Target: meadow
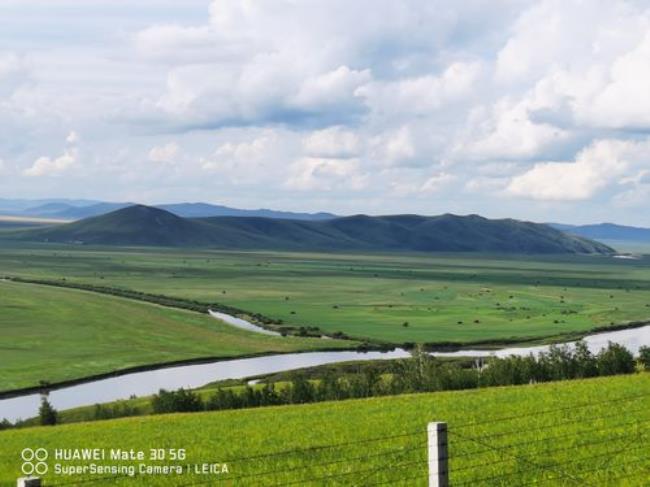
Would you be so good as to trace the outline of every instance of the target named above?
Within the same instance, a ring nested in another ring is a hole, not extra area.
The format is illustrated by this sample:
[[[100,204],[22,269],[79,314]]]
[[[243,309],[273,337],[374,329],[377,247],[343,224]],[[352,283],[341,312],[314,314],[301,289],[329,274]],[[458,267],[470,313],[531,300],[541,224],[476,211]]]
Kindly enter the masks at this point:
[[[591,256],[522,257],[469,254],[373,254],[262,252],[235,252],[200,250],[143,249],[115,249],[49,245],[14,247],[5,243],[0,248],[0,274],[36,279],[65,279],[69,282],[118,287],[211,303],[216,302],[261,314],[293,326],[315,326],[328,333],[341,332],[352,337],[392,343],[494,343],[559,340],[586,333],[595,328],[650,318],[650,257],[628,260]]]
[[[640,372],[634,375],[466,391],[417,394],[335,402],[208,413],[175,414],[12,430],[0,432],[0,483],[10,485],[18,477],[21,461],[18,454],[24,447],[69,448],[174,449],[187,449],[187,458],[181,462],[168,461],[163,463],[190,465],[206,462],[227,463],[229,472],[216,478],[204,475],[112,477],[92,485],[150,486],[203,485],[393,485],[426,486],[426,423],[441,420],[449,424],[450,480],[454,486],[569,485],[598,485],[647,486],[650,464],[647,446],[650,435],[647,402],[650,395],[650,374]],[[46,475],[44,485],[62,485],[90,478]]]
[[[0,329],[2,333],[0,372],[0,391],[36,386],[43,381],[53,383],[137,366],[207,357],[222,358],[276,352],[286,352],[327,348],[350,347],[350,341],[274,337],[240,330],[203,314],[84,291],[48,286],[0,281]]]

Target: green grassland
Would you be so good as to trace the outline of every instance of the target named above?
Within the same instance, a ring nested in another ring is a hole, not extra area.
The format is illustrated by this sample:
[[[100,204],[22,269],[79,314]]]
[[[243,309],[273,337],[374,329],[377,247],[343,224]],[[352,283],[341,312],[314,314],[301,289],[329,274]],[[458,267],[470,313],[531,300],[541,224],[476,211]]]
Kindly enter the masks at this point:
[[[447,421],[449,426],[450,476],[452,485],[600,485],[645,486],[650,472],[648,398],[650,394],[650,374],[642,373],[636,375],[467,391],[409,395],[327,403],[208,413],[177,414],[3,431],[0,435],[0,483],[11,485],[19,475],[21,450],[26,447],[61,448],[120,448],[124,449],[187,448],[186,463],[227,462],[230,473],[221,478],[225,485],[378,485],[426,485],[426,424],[430,421]],[[196,482],[219,486],[212,476],[168,477],[142,477],[111,479],[109,485],[128,486],[138,485],[167,486]],[[85,477],[68,478],[47,474],[46,483],[73,482]],[[281,451],[290,453],[267,456]]]
[[[113,286],[183,298],[222,303],[277,319],[296,326],[316,326],[327,332],[343,332],[350,336],[394,343],[415,342],[419,343],[506,341],[567,337],[573,333],[585,333],[594,328],[650,318],[650,258],[623,260],[600,256],[516,257],[461,254],[328,254],[273,252],[239,252],[151,249],[109,249],[45,245],[17,249],[4,245],[0,249],[0,274],[40,279],[59,279],[105,286]]]
[[[229,357],[276,352],[285,352],[326,348],[351,347],[350,341],[272,337],[238,329],[202,314],[89,292],[46,286],[0,281],[0,329],[2,336],[0,347],[0,390],[9,390],[38,385],[40,381],[59,382],[136,366],[206,357]]]

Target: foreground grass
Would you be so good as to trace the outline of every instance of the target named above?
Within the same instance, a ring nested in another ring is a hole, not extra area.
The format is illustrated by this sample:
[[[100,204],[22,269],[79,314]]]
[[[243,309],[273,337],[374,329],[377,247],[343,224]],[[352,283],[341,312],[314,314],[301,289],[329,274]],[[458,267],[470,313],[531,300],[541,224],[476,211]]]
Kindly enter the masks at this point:
[[[102,249],[44,245],[18,249],[3,242],[0,247],[0,272],[7,275],[39,279],[61,279],[104,286],[114,286],[169,296],[221,303],[282,320],[289,325],[318,327],[327,332],[340,331],[352,336],[397,343],[502,341],[565,336],[572,333],[584,333],[596,327],[650,318],[650,258],[628,261],[603,257],[568,256],[548,257],[520,257],[467,255],[374,255],[271,252],[237,252],[154,249]]]
[[[38,385],[40,381],[59,382],[136,366],[205,357],[229,357],[274,352],[286,352],[327,348],[350,347],[354,343],[334,340],[272,337],[238,329],[205,315],[94,293],[48,286],[0,281],[0,331],[2,335],[0,369],[0,391]]]
[[[649,429],[650,414],[646,406],[650,393],[650,374],[644,374],[514,387],[400,396],[317,404],[207,413],[179,414],[6,431],[0,433],[0,484],[14,483],[20,468],[20,452],[24,447],[63,448],[121,448],[126,449],[187,448],[188,458],[184,463],[227,462],[230,472],[222,480],[233,480],[233,485],[328,485],[335,483],[346,485],[426,485],[426,422],[440,420],[449,422],[450,469],[452,485],[610,485],[645,486],[650,472]],[[111,478],[110,485],[138,485],[169,486],[201,481],[217,486],[213,476]],[[79,480],[81,478],[47,475],[45,484]],[[257,456],[298,449],[297,452],[267,457]],[[324,445],[340,445],[321,449],[311,448]]]

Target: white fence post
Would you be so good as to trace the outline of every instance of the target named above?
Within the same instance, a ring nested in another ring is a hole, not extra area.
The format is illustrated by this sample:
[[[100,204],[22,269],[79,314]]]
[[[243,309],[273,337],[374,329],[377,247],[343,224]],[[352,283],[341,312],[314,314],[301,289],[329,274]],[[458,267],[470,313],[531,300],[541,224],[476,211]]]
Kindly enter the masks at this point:
[[[17,479],[17,487],[41,487],[41,479],[37,477],[33,477],[29,476],[31,477],[22,477]]]
[[[428,457],[429,479],[429,487],[449,487],[448,462],[447,425],[445,422],[432,422],[428,424]]]

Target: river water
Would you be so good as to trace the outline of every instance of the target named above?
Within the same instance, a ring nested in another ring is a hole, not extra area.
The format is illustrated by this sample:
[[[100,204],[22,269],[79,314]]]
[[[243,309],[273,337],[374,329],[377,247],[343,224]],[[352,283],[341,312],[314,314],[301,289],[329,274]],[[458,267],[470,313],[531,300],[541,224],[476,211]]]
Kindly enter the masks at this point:
[[[160,389],[196,388],[213,381],[229,379],[241,379],[253,376],[286,371],[307,367],[357,360],[382,360],[409,357],[409,353],[401,348],[390,352],[368,352],[346,351],[316,352],[271,355],[262,357],[226,360],[216,362],[184,365],[122,375],[67,387],[51,391],[47,399],[59,410],[129,398],[133,395],[142,396],[156,393]],[[642,345],[650,346],[650,326],[641,327],[590,335],[584,339],[592,352],[597,352],[611,341],[623,345],[635,354]],[[37,393],[0,400],[0,419],[5,418],[11,421],[36,416],[41,395]],[[547,350],[548,346],[510,347],[497,350],[464,349],[452,352],[433,352],[434,356],[449,357],[479,357],[519,355],[526,355]],[[238,320],[238,326],[245,324],[254,325],[243,320],[226,315],[228,319],[223,319],[220,313],[210,312],[216,317],[234,325],[233,320]]]

